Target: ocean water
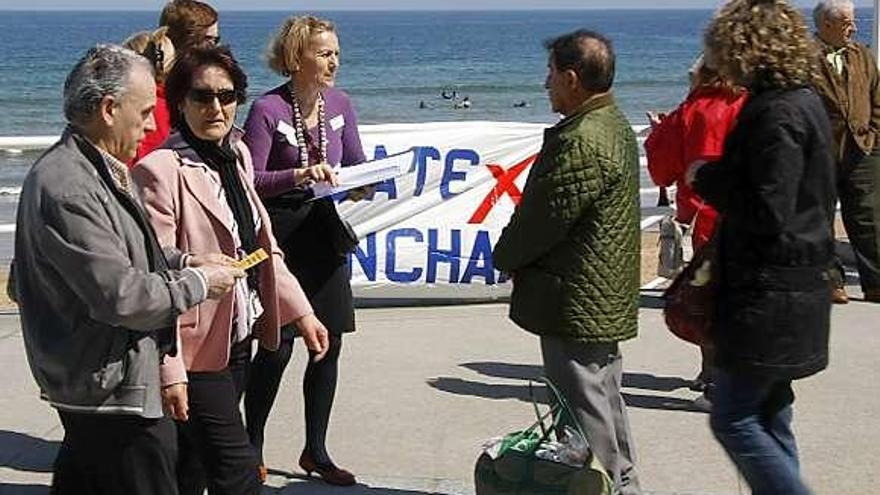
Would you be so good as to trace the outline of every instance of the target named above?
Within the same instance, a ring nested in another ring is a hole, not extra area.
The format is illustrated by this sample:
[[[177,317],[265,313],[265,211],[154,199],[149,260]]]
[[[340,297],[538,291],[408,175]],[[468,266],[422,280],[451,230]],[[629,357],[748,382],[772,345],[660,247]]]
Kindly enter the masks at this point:
[[[697,52],[701,31],[711,11],[557,11],[553,12],[330,12],[321,14],[337,22],[342,50],[342,64],[338,82],[354,99],[362,121],[368,123],[469,119],[552,121],[543,87],[546,65],[545,39],[581,27],[596,28],[614,41],[619,61],[616,87],[625,108],[637,121],[645,109],[670,107],[681,97],[686,83],[685,72]],[[118,42],[131,33],[152,27],[157,15],[150,12],[71,12],[29,13],[5,12],[0,18],[0,46],[5,54],[0,61],[0,104],[4,117],[0,122],[0,135],[53,134],[63,126],[60,111],[60,89],[67,71],[86,48],[100,42]],[[281,12],[230,12],[221,14],[221,33],[250,75],[250,93],[255,96],[283,81],[265,67],[263,54],[270,37],[287,13]],[[474,106],[468,111],[456,111],[438,95],[445,89],[469,96]],[[514,102],[527,101],[527,108],[513,108]],[[419,109],[419,101],[425,101],[430,109]]]
[[[543,87],[547,58],[543,40],[577,28],[596,29],[612,39],[617,55],[616,95],[633,124],[645,123],[645,111],[670,109],[680,102],[687,90],[686,72],[700,49],[702,31],[713,13],[708,10],[587,10],[579,11],[455,12],[335,12],[317,13],[337,23],[342,49],[342,64],[337,84],[352,96],[362,123],[484,120],[554,122]],[[60,98],[63,80],[72,65],[87,48],[101,42],[119,42],[133,32],[154,27],[158,14],[150,12],[0,12],[0,136],[53,135],[64,129]],[[265,66],[263,55],[270,36],[289,12],[223,12],[220,19],[222,40],[230,45],[250,77],[249,92],[252,98],[284,81]],[[14,200],[23,177],[36,154],[13,155],[0,151],[0,203]],[[469,110],[457,110],[439,95],[445,90],[469,97],[473,104]],[[870,30],[870,9],[861,9],[856,13],[865,37]],[[246,115],[247,105],[239,110],[240,120]],[[524,108],[513,107],[516,102],[527,102]],[[419,109],[422,100],[429,108]]]

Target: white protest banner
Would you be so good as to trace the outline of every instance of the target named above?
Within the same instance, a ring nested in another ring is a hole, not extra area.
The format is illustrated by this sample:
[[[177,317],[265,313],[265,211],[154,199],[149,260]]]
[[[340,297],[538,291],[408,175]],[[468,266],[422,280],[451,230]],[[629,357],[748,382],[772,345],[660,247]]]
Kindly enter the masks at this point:
[[[545,124],[470,122],[367,125],[359,127],[367,159],[377,159],[416,147],[415,165],[408,173],[379,184],[372,198],[358,203],[344,201],[338,205],[340,214],[350,222],[361,238],[359,248],[351,255],[352,283],[356,296],[363,298],[461,299],[502,297],[509,293],[510,285],[492,266],[491,251],[520,197],[530,167],[539,149]]]

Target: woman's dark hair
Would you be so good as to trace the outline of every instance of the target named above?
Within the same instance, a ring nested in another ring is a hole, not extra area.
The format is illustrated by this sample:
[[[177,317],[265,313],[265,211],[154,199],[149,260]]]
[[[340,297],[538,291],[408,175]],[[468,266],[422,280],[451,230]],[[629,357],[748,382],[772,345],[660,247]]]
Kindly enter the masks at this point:
[[[202,46],[194,47],[186,52],[177,60],[166,81],[166,95],[172,127],[177,127],[182,117],[180,110],[184,100],[192,87],[193,77],[200,68],[212,66],[225,70],[232,81],[239,105],[246,101],[247,76],[227,46],[221,45],[219,46]]]
[[[615,54],[610,40],[596,32],[582,29],[561,36],[557,38],[545,41],[544,46],[548,50],[557,70],[573,70],[579,77],[583,88],[588,91],[596,93],[610,91],[615,75]]]

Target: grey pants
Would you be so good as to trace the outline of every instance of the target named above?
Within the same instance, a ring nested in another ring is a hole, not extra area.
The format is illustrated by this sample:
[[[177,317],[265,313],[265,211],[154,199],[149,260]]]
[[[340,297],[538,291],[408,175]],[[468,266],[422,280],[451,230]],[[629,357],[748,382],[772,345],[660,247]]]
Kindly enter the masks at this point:
[[[545,374],[564,394],[583,428],[593,452],[612,477],[615,485],[615,492],[624,495],[637,495],[642,493],[634,466],[635,452],[625,404],[621,395],[622,373],[622,357],[617,344],[598,344],[584,343],[562,338],[541,336],[541,345]]]

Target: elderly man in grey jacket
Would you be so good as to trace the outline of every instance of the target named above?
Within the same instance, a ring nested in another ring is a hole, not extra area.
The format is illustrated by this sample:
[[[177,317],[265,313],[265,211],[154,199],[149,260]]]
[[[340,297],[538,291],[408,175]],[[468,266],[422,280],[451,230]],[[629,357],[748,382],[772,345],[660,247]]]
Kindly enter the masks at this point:
[[[159,369],[161,359],[176,352],[176,318],[180,313],[208,298],[217,298],[230,290],[243,272],[220,254],[192,256],[160,247],[130,180],[126,163],[132,159],[143,135],[154,126],[155,88],[151,66],[133,52],[105,44],[89,50],[68,75],[64,89],[64,111],[69,124],[62,137],[33,166],[25,180],[18,209],[14,269],[16,295],[21,306],[21,319],[28,360],[44,399],[57,409],[66,433],[55,464],[53,487],[54,494],[177,494],[175,476],[176,438],[174,425],[162,410],[185,405],[185,392],[178,387],[161,388]]]

